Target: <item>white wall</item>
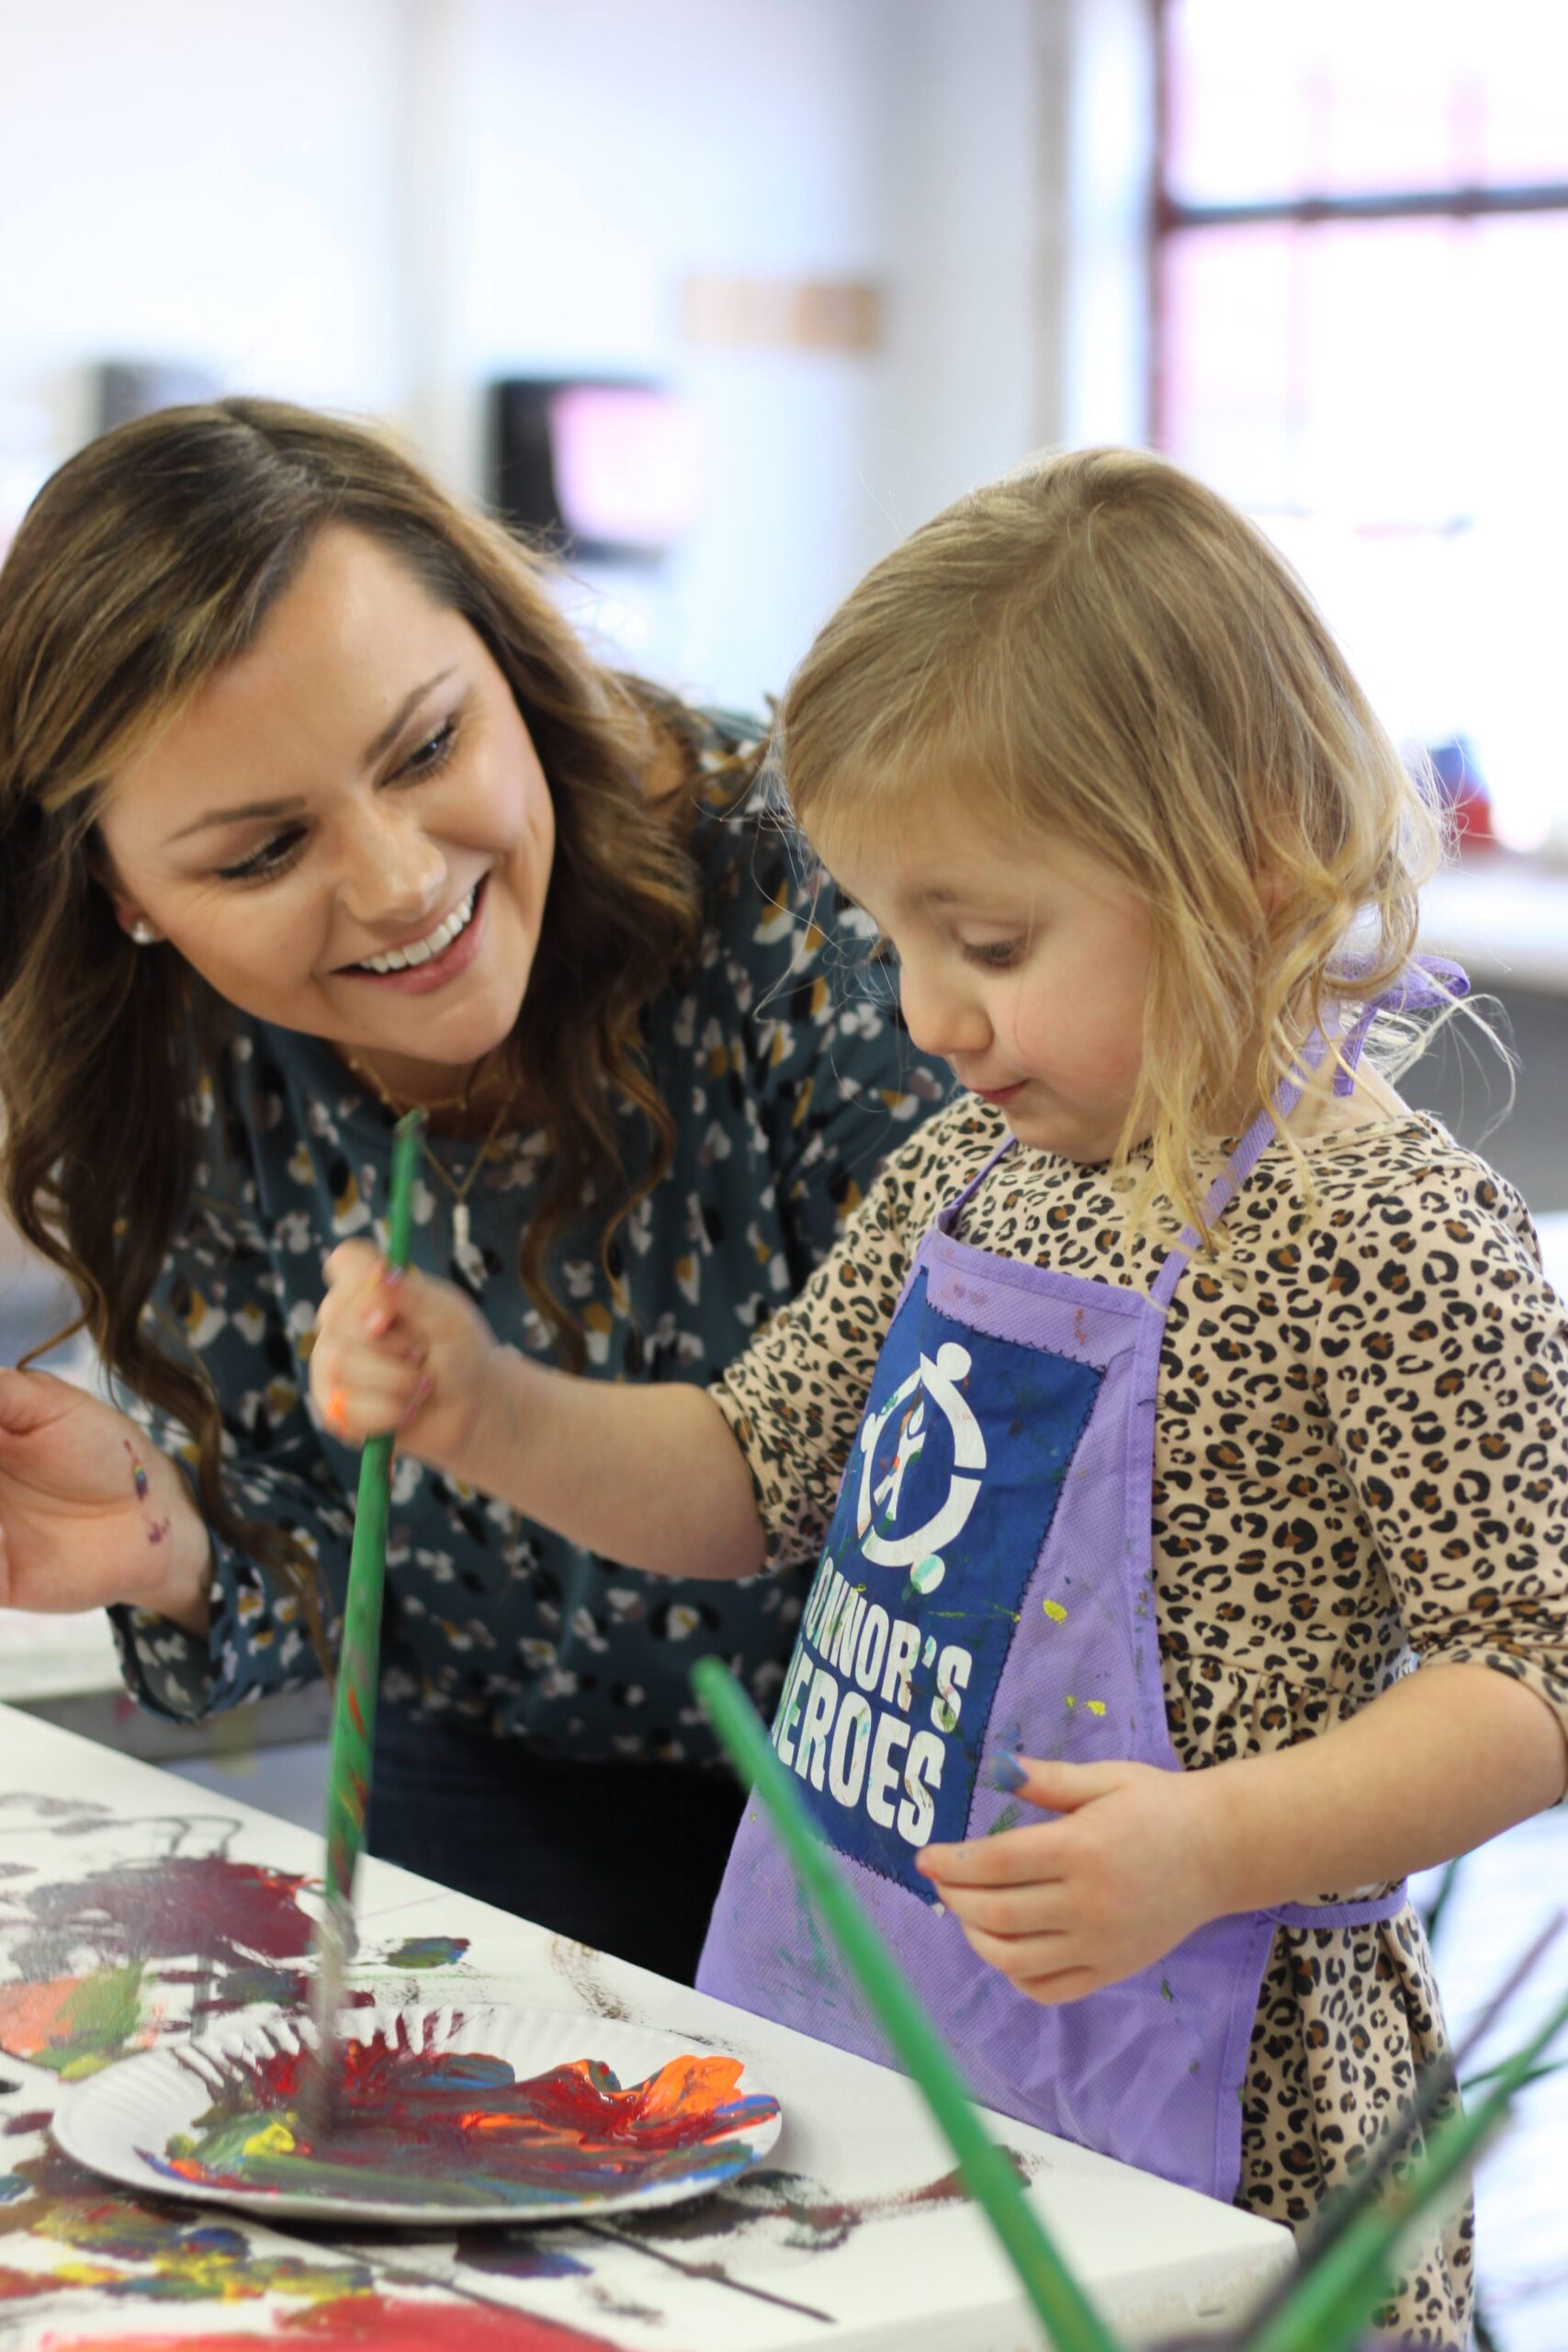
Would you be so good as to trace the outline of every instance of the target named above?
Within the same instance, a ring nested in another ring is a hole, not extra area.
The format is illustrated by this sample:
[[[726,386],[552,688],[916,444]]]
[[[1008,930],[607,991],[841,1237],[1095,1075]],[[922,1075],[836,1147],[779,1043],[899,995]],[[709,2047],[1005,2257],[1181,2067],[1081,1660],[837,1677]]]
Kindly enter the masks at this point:
[[[660,578],[625,575],[626,612],[604,611],[648,666],[681,684],[746,704],[779,684],[820,619],[869,561],[944,501],[1062,429],[1065,317],[1075,296],[1060,254],[1083,202],[1045,74],[1071,73],[1096,10],[1140,14],[1139,0],[0,0],[0,514],[90,429],[86,368],[106,356],[204,361],[226,383],[396,417],[459,487],[480,482],[483,381],[492,374],[606,369],[669,376],[696,403],[706,449],[702,521]],[[681,340],[678,288],[688,273],[874,279],[887,289],[887,345],[870,356],[698,348]],[[1104,254],[1090,289],[1104,311]]]
[[[867,485],[883,511],[883,544],[890,544],[965,489],[1012,463],[1040,440],[1037,337],[1042,290],[1042,123],[1048,98],[1036,85],[1036,6],[1029,0],[979,0],[957,8],[945,0],[910,0],[899,9],[883,109],[889,152],[882,189],[892,295],[891,333],[885,401],[867,458]]]
[[[368,409],[398,406],[397,258],[386,229],[402,37],[401,9],[380,0],[146,0],[129,7],[107,0],[0,0],[0,458],[16,482],[26,468],[58,463],[92,427],[85,367],[99,357],[182,357],[212,366],[229,384],[287,391],[309,401]]]
[[[702,522],[659,584],[629,574],[624,593],[648,623],[644,658],[680,684],[748,704],[775,684],[820,618],[873,552],[855,478],[882,365],[860,356],[700,348],[681,341],[679,294],[688,273],[852,278],[883,274],[874,135],[886,47],[895,31],[897,0],[663,0],[651,8],[616,0],[457,0],[446,16],[446,55],[464,136],[449,147],[448,217],[459,223],[457,272],[448,296],[442,374],[447,386],[470,386],[495,374],[605,369],[669,377],[691,397],[699,416],[706,490]],[[453,469],[473,476],[479,418],[471,400],[447,401],[431,424]]]

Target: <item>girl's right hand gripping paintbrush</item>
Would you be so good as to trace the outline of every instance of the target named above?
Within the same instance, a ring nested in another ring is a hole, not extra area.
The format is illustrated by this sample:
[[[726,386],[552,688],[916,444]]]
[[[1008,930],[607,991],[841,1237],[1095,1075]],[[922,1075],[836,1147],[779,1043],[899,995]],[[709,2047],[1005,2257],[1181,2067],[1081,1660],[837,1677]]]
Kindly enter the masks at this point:
[[[337,2018],[355,1946],[353,1885],[368,1806],[375,1722],[393,1438],[384,1433],[367,1440],[362,1456],[329,1752],[324,1909],[311,1939],[315,1967],[311,1990],[313,2048],[307,2054],[301,2086],[301,2119],[312,2142],[330,2128],[337,2049]],[[394,1140],[389,1203],[388,1263],[400,1270],[409,1264],[414,1180],[421,1148],[423,1114],[413,1111],[399,1123]]]

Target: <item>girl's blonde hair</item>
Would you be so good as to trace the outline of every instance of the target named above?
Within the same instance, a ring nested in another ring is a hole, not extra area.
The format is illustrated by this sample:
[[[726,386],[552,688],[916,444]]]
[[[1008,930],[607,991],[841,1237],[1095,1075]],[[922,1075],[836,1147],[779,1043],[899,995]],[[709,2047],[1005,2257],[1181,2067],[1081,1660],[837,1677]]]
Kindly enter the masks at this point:
[[[1333,1032],[1343,1003],[1370,1001],[1400,975],[1416,947],[1418,889],[1441,857],[1443,834],[1431,799],[1374,715],[1303,582],[1262,533],[1216,494],[1167,461],[1144,452],[1103,447],[1040,459],[965,496],[932,519],[869,572],[827,624],[792,680],[779,715],[777,751],[793,811],[807,832],[824,820],[897,824],[902,799],[937,787],[964,794],[979,823],[1065,839],[1107,861],[1147,899],[1152,929],[1142,1079],[1117,1149],[1118,1163],[1145,1140],[1151,1150],[1150,1188],[1198,1222],[1212,1139],[1235,1127],[1238,1097],[1266,1104],[1314,1025]]]

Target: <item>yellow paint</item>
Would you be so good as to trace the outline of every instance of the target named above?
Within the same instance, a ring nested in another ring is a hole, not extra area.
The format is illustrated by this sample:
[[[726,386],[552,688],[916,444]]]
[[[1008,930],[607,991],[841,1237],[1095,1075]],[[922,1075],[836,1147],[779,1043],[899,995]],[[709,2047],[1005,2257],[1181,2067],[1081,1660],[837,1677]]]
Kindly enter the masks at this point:
[[[1043,1613],[1054,1622],[1058,1623],[1066,1622],[1068,1612],[1061,1603],[1047,1597],[1043,1602]]]
[[[1066,1700],[1066,1704],[1068,1710],[1076,1709],[1077,1702],[1076,1695],[1068,1694]]]
[[[1090,1701],[1087,1703],[1089,1712],[1099,1716],[1103,1716],[1106,1712],[1105,1702]]]
[[[246,2155],[286,2155],[293,2153],[296,2146],[294,2135],[281,2120],[275,2120],[243,2143]]]

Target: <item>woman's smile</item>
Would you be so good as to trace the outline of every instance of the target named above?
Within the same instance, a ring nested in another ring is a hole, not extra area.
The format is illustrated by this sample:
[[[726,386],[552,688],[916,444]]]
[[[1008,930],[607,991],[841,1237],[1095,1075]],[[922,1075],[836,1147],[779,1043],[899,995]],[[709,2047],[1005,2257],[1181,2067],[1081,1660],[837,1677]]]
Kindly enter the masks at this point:
[[[408,944],[392,947],[341,968],[349,977],[404,993],[422,994],[447,986],[472,967],[483,944],[486,875],[471,887],[446,916]]]

